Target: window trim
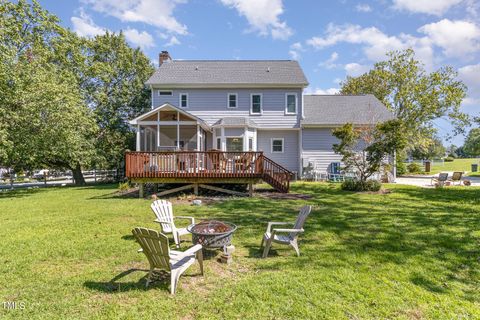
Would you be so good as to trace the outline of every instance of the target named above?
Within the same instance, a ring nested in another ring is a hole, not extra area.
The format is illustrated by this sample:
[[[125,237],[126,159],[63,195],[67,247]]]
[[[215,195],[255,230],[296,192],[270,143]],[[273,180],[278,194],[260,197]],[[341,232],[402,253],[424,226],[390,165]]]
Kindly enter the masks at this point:
[[[236,93],[227,93],[227,109],[234,109],[238,108],[238,94]],[[235,96],[235,107],[230,107],[230,96]]]
[[[250,115],[262,115],[263,113],[263,94],[261,93],[251,93],[250,96]],[[254,95],[259,95],[260,97],[260,112],[253,112],[253,96],[256,96]]]
[[[171,96],[173,95],[173,91],[171,90],[160,90],[162,89],[158,90],[158,96]],[[169,94],[161,94],[161,92],[169,92]]]
[[[285,94],[285,114],[288,115],[296,115],[298,111],[298,97],[297,93],[293,92],[288,92],[286,93]],[[289,95],[294,95],[295,97],[295,112],[289,112],[288,109],[288,96],[291,96]]]
[[[285,146],[284,143],[284,138],[271,138],[271,153],[284,153]],[[282,151],[274,151],[273,148],[273,141],[276,140],[282,141]]]
[[[189,106],[189,97],[188,93],[179,93],[179,107],[184,109],[184,108],[188,108]],[[184,107],[182,105],[182,96],[186,96],[186,106]]]

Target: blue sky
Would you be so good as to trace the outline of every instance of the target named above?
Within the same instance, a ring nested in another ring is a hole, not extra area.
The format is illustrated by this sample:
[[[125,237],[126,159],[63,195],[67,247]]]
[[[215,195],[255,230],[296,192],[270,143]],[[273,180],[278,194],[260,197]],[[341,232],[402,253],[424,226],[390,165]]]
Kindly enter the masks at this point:
[[[450,65],[458,69],[460,78],[469,86],[468,96],[462,107],[465,112],[474,115],[480,115],[480,0],[387,0],[365,1],[346,0],[340,1],[272,0],[82,0],[74,1],[40,0],[41,4],[61,19],[63,24],[83,36],[90,37],[108,30],[117,32],[122,29],[132,46],[140,46],[156,64],[160,50],[168,50],[174,59],[298,59],[310,83],[307,92],[334,93],[339,89],[339,82],[349,75],[358,75],[367,70],[376,61],[383,59],[386,51],[413,47],[428,70],[434,70],[443,65]],[[439,120],[436,125],[440,135],[444,136],[450,132],[451,128],[447,121]],[[456,137],[453,142],[460,145],[464,137]]]

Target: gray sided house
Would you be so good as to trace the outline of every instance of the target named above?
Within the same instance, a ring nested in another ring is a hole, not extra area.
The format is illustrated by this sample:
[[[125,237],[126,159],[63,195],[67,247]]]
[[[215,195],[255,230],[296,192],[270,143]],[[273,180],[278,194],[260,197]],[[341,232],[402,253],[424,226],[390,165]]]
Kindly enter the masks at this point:
[[[393,115],[372,95],[349,96],[335,95],[304,95],[303,91],[308,86],[308,82],[298,62],[289,60],[253,60],[249,61],[199,60],[171,60],[167,52],[161,52],[160,57],[160,66],[145,84],[151,89],[152,99],[151,110],[129,122],[137,129],[136,151],[152,152],[163,151],[177,152],[184,151],[207,152],[212,149],[223,153],[248,152],[259,154],[283,168],[301,175],[303,168],[313,161],[325,171],[329,170],[330,163],[339,161],[341,157],[332,151],[332,146],[336,141],[331,133],[332,129],[348,122],[364,125],[391,119]],[[196,160],[196,171],[205,172],[216,164],[210,154]],[[188,171],[177,159],[177,166]],[[160,164],[154,164],[157,171]],[[222,169],[223,174],[230,169]],[[233,163],[231,171],[237,166]],[[266,167],[265,172],[271,170]]]

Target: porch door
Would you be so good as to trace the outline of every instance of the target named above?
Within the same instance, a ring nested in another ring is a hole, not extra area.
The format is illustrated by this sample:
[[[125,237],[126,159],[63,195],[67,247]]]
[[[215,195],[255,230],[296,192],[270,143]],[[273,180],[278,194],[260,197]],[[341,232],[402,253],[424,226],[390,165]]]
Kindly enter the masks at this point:
[[[243,138],[241,137],[237,137],[231,138],[227,137],[226,140],[226,151],[229,152],[242,152],[243,150]]]

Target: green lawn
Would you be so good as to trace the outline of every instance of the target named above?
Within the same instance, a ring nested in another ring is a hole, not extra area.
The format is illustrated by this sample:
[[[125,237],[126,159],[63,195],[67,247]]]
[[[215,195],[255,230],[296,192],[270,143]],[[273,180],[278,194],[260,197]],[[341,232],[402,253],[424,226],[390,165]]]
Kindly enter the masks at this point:
[[[469,177],[470,176],[480,176],[480,172],[472,173],[471,170],[471,163],[475,163],[480,165],[480,163],[479,159],[475,159],[469,158],[471,159],[455,159],[454,161],[450,162],[444,162],[444,165],[434,163],[431,170],[431,174],[436,174],[440,172],[449,171],[457,171],[468,172]]]
[[[6,310],[0,307],[0,319],[35,318],[51,319],[112,318],[144,319],[153,318],[186,319],[292,319],[297,318],[324,319],[480,319],[480,188],[464,188],[426,189],[404,186],[387,186],[393,192],[386,194],[362,194],[339,191],[338,185],[307,183],[295,183],[291,192],[309,194],[313,198],[306,200],[282,200],[257,197],[228,199],[201,207],[174,205],[176,214],[222,219],[238,224],[239,228],[233,238],[237,249],[233,265],[222,265],[211,259],[206,261],[205,277],[198,276],[198,266],[191,269],[180,280],[177,296],[170,296],[167,282],[157,282],[148,289],[144,289],[147,261],[132,238],[130,231],[135,226],[155,227],[148,200],[115,197],[116,186],[101,186],[78,188],[37,189],[0,194],[0,301],[24,302],[25,310]],[[307,221],[305,234],[301,239],[301,258],[294,257],[294,250],[276,247],[268,259],[261,259],[258,247],[267,221],[295,219],[297,209],[307,202],[317,206]]]

